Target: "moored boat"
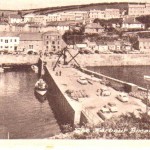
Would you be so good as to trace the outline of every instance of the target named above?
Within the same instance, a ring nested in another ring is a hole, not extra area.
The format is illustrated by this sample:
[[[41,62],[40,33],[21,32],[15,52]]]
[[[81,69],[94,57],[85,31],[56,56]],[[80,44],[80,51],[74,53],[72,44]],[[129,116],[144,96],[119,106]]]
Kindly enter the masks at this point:
[[[38,67],[36,65],[32,65],[31,68],[35,73],[38,73]]]
[[[35,89],[34,94],[36,99],[41,103],[43,103],[47,100],[46,95],[47,94],[41,95],[40,94],[36,92],[36,91]]]
[[[42,95],[42,96],[46,94],[47,90],[47,85],[45,81],[42,79],[40,79],[36,82],[35,87],[35,92],[39,93],[38,94]]]

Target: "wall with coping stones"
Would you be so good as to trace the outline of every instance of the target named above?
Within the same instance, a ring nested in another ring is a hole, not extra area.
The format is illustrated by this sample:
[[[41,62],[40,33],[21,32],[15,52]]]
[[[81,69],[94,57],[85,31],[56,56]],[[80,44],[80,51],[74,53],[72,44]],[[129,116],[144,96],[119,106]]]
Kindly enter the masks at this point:
[[[57,83],[53,78],[49,70],[45,66],[45,71],[44,78],[48,85],[48,93],[47,95],[50,105],[52,108],[55,114],[57,119],[62,123],[67,124],[65,123],[70,123],[71,125],[75,125],[80,123],[80,119],[81,111],[76,111],[73,107],[69,102],[65,95],[61,90],[61,89]]]

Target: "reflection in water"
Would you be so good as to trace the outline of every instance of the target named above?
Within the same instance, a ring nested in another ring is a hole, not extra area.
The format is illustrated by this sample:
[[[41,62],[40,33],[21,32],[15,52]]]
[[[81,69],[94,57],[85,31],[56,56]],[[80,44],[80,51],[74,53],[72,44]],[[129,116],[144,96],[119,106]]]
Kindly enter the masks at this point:
[[[60,133],[60,129],[58,124],[55,118],[50,106],[48,102],[45,98],[42,98],[42,99],[38,97],[38,101],[36,98],[34,94],[34,86],[38,78],[36,74],[30,71],[19,71],[15,72],[5,72],[1,74],[0,75],[0,126],[4,127],[5,130],[0,129],[0,138],[4,138],[2,135],[8,131],[9,133],[10,139],[33,139],[50,137],[51,136]]]

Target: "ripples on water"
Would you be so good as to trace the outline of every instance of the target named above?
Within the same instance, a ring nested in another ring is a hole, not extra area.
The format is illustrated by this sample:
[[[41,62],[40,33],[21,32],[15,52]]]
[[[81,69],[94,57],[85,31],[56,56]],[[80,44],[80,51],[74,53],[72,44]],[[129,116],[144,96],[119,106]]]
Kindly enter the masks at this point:
[[[6,138],[7,132],[8,131],[11,139],[24,139],[45,138],[60,133],[60,130],[56,120],[47,100],[42,103],[35,98],[34,93],[34,85],[38,78],[37,79],[37,74],[34,73],[26,70],[27,71],[14,72],[10,72],[0,73],[0,121],[0,133],[3,133],[0,138]]]
[[[99,67],[95,66],[97,67],[87,67],[87,69],[92,70],[92,71],[100,73],[114,78],[129,82],[136,84],[142,87],[146,87],[146,85],[144,81],[144,75],[149,75],[150,77],[150,66],[133,66],[117,67]]]

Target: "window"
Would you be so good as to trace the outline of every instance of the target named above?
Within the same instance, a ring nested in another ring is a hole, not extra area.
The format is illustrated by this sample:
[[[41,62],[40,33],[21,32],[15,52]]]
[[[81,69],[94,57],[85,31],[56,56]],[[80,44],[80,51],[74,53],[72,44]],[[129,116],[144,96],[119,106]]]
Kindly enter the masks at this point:
[[[9,46],[5,46],[6,50],[8,47]]]
[[[12,39],[10,39],[10,42],[12,42]]]
[[[3,39],[1,39],[1,42],[3,42]]]
[[[15,42],[17,42],[16,38],[14,41]]]
[[[46,45],[47,44],[50,42],[46,41]]]
[[[33,45],[29,45],[29,49],[33,49]]]
[[[8,43],[8,40],[5,40],[5,43]]]
[[[46,37],[49,38],[49,36]]]
[[[59,40],[58,43],[59,45]]]
[[[55,41],[52,41],[52,44],[55,44]]]
[[[46,46],[47,49],[50,47]]]

